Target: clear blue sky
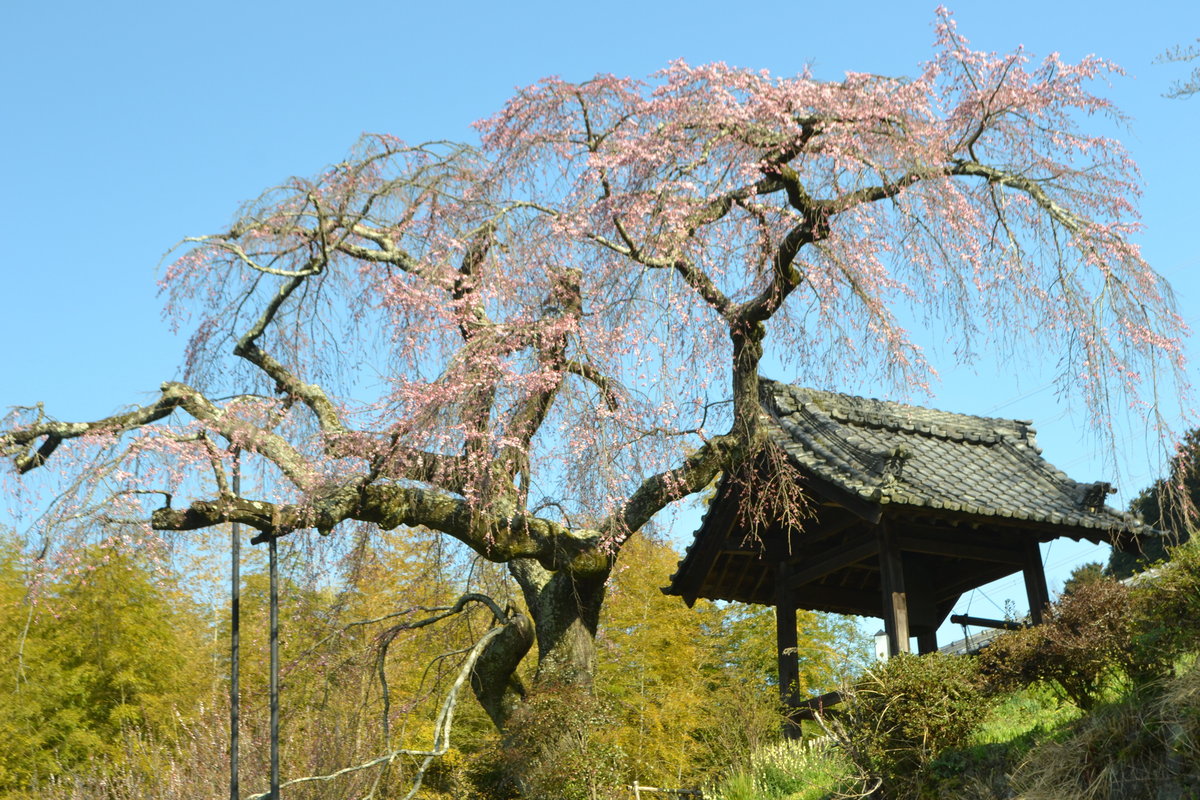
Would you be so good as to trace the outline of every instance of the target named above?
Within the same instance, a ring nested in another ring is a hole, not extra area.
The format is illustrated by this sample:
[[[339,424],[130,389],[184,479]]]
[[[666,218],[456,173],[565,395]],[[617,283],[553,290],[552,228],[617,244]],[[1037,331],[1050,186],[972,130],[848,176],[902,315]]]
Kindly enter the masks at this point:
[[[727,2],[483,3],[358,2],[340,8],[328,2],[131,3],[111,2],[5,3],[0,60],[4,124],[0,128],[3,187],[0,210],[8,232],[0,258],[4,287],[0,326],[0,408],[42,400],[58,418],[91,418],[145,398],[162,380],[174,376],[182,347],[162,320],[154,281],[161,254],[183,236],[214,232],[229,221],[240,202],[292,174],[308,174],[341,157],[362,131],[387,131],[408,140],[472,139],[471,122],[495,111],[514,88],[550,74],[582,80],[598,72],[643,76],[680,57],[695,63],[714,60],[791,75],[810,63],[818,77],[836,79],[846,70],[910,75],[931,52],[934,4],[899,2],[844,4],[763,1],[740,9]],[[1194,150],[1200,119],[1200,97],[1176,102],[1160,96],[1187,67],[1153,64],[1156,54],[1200,36],[1200,3],[1021,2],[960,4],[955,10],[961,32],[977,47],[1005,51],[1021,43],[1036,56],[1057,50],[1070,60],[1092,52],[1114,60],[1130,73],[1107,92],[1134,120],[1123,138],[1144,171],[1144,252],[1176,287],[1185,319],[1198,324],[1197,190],[1200,161]],[[1083,410],[1057,404],[1039,353],[1030,364],[996,376],[950,370],[931,403],[949,410],[1033,419],[1048,458],[1081,481],[1119,476],[1123,500],[1155,476],[1156,456],[1137,436],[1123,439],[1114,454],[1088,438]],[[1076,561],[1105,554],[1056,544],[1047,557],[1053,586]],[[979,599],[972,612],[996,611]]]

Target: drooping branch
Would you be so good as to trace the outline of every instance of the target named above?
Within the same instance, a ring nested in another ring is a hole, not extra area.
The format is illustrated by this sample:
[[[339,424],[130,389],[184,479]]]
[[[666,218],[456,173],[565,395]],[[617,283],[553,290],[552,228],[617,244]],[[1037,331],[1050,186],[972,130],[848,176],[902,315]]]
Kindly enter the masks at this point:
[[[528,615],[510,607],[503,631],[487,645],[481,654],[471,677],[472,688],[478,701],[498,729],[504,730],[518,703],[526,697],[527,690],[517,670],[520,664],[533,647],[536,636],[533,622]]]
[[[275,317],[279,310],[292,294],[303,285],[306,279],[307,275],[290,278],[281,286],[252,327],[240,338],[234,349],[235,354],[257,367],[275,382],[277,391],[288,396],[300,399],[313,413],[325,434],[344,433],[345,428],[334,406],[322,389],[317,385],[304,383],[282,364],[264,351],[257,343]],[[316,274],[320,269],[314,269],[310,274]]]
[[[377,635],[376,640],[377,644],[376,667],[382,695],[381,720],[385,744],[391,745],[390,727],[391,695],[386,676],[386,661],[390,647],[398,635],[403,632],[427,627],[464,611],[468,603],[481,603],[490,609],[497,624],[503,625],[507,623],[506,615],[495,601],[487,595],[476,593],[469,593],[462,595],[454,605],[430,608],[420,607],[400,613],[407,615],[420,611],[433,614],[415,621],[398,623]],[[396,615],[388,615],[388,617],[351,623],[353,625],[371,624]]]
[[[411,274],[420,274],[422,265],[413,255],[398,246],[389,233],[358,222],[349,227],[352,233],[373,243],[377,248],[370,248],[355,244],[345,239],[338,242],[337,249],[358,260],[370,263],[391,264]]]
[[[311,476],[308,461],[283,435],[263,428],[227,412],[216,405],[201,392],[185,384],[168,381],[161,386],[164,396],[178,397],[180,407],[194,418],[244,450],[262,455],[278,468],[297,487],[304,487]]]
[[[534,335],[532,343],[538,363],[554,378],[537,390],[531,391],[516,405],[505,426],[505,439],[510,442],[501,448],[494,463],[502,469],[503,478],[509,482],[522,470],[527,468],[530,443],[541,428],[562,386],[562,377],[569,372],[566,354],[568,339],[567,330],[559,330],[566,322],[572,327],[577,325],[582,312],[581,271],[573,269],[554,271],[551,288],[543,305],[547,310],[541,321],[541,330]]]
[[[989,183],[1018,190],[1031,198],[1056,222],[1072,234],[1078,236],[1084,233],[1087,225],[1079,216],[1054,201],[1040,183],[1027,177],[974,161],[959,160],[954,162],[948,172],[953,175],[982,177]]]
[[[344,776],[372,768],[390,764],[401,756],[421,757],[422,761],[414,775],[412,785],[404,800],[411,800],[420,789],[425,774],[435,759],[445,755],[449,751],[453,724],[459,695],[463,686],[468,680],[478,660],[489,644],[506,629],[502,625],[498,625],[485,632],[467,654],[454,680],[447,692],[435,721],[431,746],[427,749],[399,748],[377,758],[324,775],[308,776],[288,780],[280,784],[280,788],[309,783],[327,783]],[[249,800],[261,800],[269,796],[270,792],[263,792],[249,796]]]
[[[469,341],[475,332],[491,324],[479,294],[478,274],[495,242],[495,223],[489,221],[473,233],[465,249],[451,292],[452,300],[464,307],[459,328],[464,341]]]
[[[691,260],[680,258],[673,261],[673,268],[691,288],[726,320],[730,320],[734,315],[734,303],[725,293],[720,290],[710,276],[694,264]]]
[[[381,438],[371,459],[370,481],[380,477],[410,480],[430,484],[448,492],[462,494],[469,480],[468,460],[465,456],[435,453],[407,446],[401,443],[399,434]],[[349,439],[334,438],[329,443],[329,453],[335,457],[359,457],[364,456],[359,443],[364,435],[360,433],[356,437]]]
[[[607,408],[611,411],[618,411],[620,404],[614,381],[606,376],[592,364],[576,359],[569,359],[562,363],[564,371],[576,375],[593,384],[601,393]]]
[[[284,437],[229,414],[214,404],[198,390],[180,382],[165,382],[160,388],[160,398],[152,404],[92,422],[76,423],[45,421],[0,433],[0,452],[12,458],[19,472],[26,472],[44,464],[63,440],[74,439],[97,433],[121,434],[138,429],[167,417],[177,409],[182,409],[210,429],[250,451],[262,454],[278,467],[295,485],[303,485],[307,474],[306,460]],[[43,436],[46,440],[36,453],[28,453],[30,445]]]

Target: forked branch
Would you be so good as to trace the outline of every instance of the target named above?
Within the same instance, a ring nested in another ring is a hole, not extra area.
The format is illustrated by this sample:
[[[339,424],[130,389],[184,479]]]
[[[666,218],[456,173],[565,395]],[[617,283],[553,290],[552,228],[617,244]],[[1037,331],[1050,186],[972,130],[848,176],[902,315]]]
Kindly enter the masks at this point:
[[[422,759],[413,778],[413,784],[403,800],[411,800],[420,789],[426,772],[435,759],[444,755],[449,751],[453,723],[460,692],[479,658],[489,643],[504,630],[504,625],[497,625],[488,630],[469,651],[447,693],[435,722],[431,746],[425,749],[413,748],[399,748],[377,758],[324,775],[301,777],[282,782],[280,788],[309,783],[329,783],[341,777],[375,767],[389,765],[401,756],[418,757]],[[248,800],[260,800],[269,796],[269,791],[249,796]]]

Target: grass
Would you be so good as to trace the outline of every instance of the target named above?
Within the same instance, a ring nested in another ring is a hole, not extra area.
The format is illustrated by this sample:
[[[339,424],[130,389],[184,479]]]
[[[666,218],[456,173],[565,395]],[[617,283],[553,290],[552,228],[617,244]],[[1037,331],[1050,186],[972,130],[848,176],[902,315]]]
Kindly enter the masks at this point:
[[[705,792],[705,797],[714,800],[820,800],[831,796],[850,774],[850,768],[838,752],[820,743],[812,744],[785,741],[764,748],[751,755],[749,766],[731,774],[715,786]]]
[[[985,720],[976,735],[977,742],[981,745],[1009,743],[1029,738],[1038,739],[1062,730],[1066,725],[1078,718],[1082,713],[1076,706],[1061,702],[1058,694],[1046,686],[1035,685],[1014,693],[996,707]]]
[[[1032,751],[1046,742],[1061,739],[1069,735],[1071,724],[1080,718],[1082,712],[1071,704],[1062,702],[1059,695],[1047,687],[1036,685],[1013,693],[995,707],[981,725],[969,747],[950,750],[942,754],[930,767],[932,786],[939,796],[959,798],[966,800],[995,800],[1012,797],[1011,778]]]
[[[1119,700],[1102,705],[1072,724],[1068,736],[1047,742],[1032,751],[1013,781],[1024,799],[1035,800],[1151,800],[1200,797],[1200,669],[1194,665],[1173,677],[1129,693]]]

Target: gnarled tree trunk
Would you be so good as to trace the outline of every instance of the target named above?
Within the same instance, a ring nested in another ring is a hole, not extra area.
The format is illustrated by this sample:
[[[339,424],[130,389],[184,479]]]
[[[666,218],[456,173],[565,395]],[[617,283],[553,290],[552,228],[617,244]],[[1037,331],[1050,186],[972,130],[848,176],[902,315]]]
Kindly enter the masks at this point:
[[[532,691],[561,687],[591,692],[596,668],[595,638],[609,570],[580,576],[566,570],[552,572],[530,559],[516,559],[508,565],[522,590],[529,614],[513,613],[506,629],[486,650],[476,667],[473,683],[475,695],[501,732],[527,692],[516,671],[517,665],[536,641],[538,660]]]

